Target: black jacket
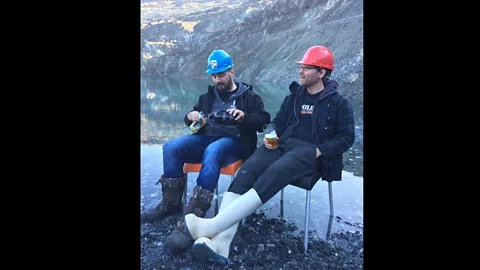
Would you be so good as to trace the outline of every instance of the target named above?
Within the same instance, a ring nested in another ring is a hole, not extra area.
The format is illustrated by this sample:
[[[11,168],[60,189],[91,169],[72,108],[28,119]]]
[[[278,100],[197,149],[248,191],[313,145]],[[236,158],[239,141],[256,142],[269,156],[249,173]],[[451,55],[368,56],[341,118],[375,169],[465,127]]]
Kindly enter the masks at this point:
[[[328,80],[325,85],[324,89],[321,93],[318,100],[315,104],[312,116],[312,132],[311,137],[322,154],[317,160],[320,169],[322,173],[322,180],[332,181],[333,180],[341,180],[341,174],[343,167],[343,161],[342,154],[348,150],[353,144],[355,138],[354,115],[352,107],[348,99],[338,93],[336,89],[339,84],[333,80]],[[285,97],[280,109],[273,120],[277,130],[277,134],[281,140],[287,139],[291,134],[294,127],[298,124],[302,101],[306,88],[293,81],[290,86],[291,94]]]
[[[239,123],[240,131],[240,139],[243,151],[243,160],[245,160],[252,155],[256,148],[257,142],[257,131],[262,133],[264,125],[270,123],[270,115],[264,108],[264,104],[262,98],[257,94],[253,92],[253,86],[250,85],[243,82],[234,81],[237,85],[242,84],[248,88],[248,90],[244,92],[236,98],[236,108],[244,112],[244,119]],[[196,103],[191,111],[202,111],[205,113],[211,113],[213,103],[215,99],[214,86],[209,86],[208,91],[200,96],[197,105]],[[190,126],[192,122],[187,117],[188,113],[184,116],[185,125]],[[206,130],[200,129],[197,134],[204,134]]]

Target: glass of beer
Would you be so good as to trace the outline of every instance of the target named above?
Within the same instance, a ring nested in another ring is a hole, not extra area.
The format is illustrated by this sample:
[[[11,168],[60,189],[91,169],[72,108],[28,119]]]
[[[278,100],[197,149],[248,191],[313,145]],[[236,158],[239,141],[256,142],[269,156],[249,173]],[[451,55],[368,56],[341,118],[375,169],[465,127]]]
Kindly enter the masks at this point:
[[[271,123],[266,125],[263,127],[265,139],[266,139],[268,143],[272,145],[272,149],[274,149],[278,148],[278,138],[276,133],[274,124]]]

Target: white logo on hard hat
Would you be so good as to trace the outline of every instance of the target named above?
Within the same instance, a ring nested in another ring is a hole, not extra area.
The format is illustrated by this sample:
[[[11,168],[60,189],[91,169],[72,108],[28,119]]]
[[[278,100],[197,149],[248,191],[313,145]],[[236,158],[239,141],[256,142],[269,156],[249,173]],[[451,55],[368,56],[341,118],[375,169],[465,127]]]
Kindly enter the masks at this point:
[[[217,67],[217,60],[211,60],[210,64],[211,62],[211,67],[212,69],[216,69]]]

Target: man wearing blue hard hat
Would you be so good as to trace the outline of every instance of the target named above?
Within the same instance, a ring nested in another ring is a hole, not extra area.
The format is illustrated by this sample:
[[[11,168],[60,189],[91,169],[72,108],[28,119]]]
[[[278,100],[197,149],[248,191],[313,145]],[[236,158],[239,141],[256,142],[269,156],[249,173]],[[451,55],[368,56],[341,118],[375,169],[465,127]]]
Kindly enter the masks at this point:
[[[204,217],[210,206],[222,167],[241,159],[245,160],[255,151],[257,143],[257,131],[261,132],[264,125],[270,122],[270,114],[265,110],[262,98],[254,92],[251,85],[234,79],[234,64],[229,54],[222,50],[214,50],[208,58],[208,63],[206,73],[210,75],[215,85],[209,86],[206,93],[200,95],[198,102],[184,118],[185,123],[194,133],[173,139],[164,145],[163,150],[164,173],[159,180],[162,185],[162,200],[156,207],[142,214],[141,221],[146,222],[161,221],[169,215],[194,213],[198,216]],[[186,208],[182,210],[182,198],[185,186],[186,176],[183,171],[184,162],[191,163],[202,163],[202,167],[199,173],[193,193]],[[183,249],[193,244],[192,238],[184,237],[180,231],[174,230],[171,235],[166,238],[165,246],[175,249]]]
[[[289,85],[290,92],[284,99],[277,114],[272,121],[275,126],[277,142],[264,139],[264,145],[260,146],[242,165],[223,197],[218,214],[212,218],[199,217],[194,213],[185,215],[180,229],[195,241],[192,248],[196,258],[205,258],[211,261],[229,263],[230,247],[237,230],[239,222],[248,216],[288,185],[301,178],[318,172],[323,181],[337,181],[342,179],[343,155],[354,143],[355,135],[354,113],[349,99],[338,92],[337,88],[339,84],[336,80],[330,78],[334,68],[334,60],[332,51],[328,47],[316,45],[306,51],[301,61],[295,61],[299,65],[298,72],[300,84],[294,81]]]

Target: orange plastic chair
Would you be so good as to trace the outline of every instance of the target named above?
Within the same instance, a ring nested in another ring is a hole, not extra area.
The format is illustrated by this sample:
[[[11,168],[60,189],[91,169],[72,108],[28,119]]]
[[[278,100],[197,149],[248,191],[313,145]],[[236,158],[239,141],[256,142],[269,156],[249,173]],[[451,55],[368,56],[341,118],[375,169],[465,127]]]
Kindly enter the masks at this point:
[[[202,165],[201,163],[184,163],[184,172],[187,176],[184,192],[183,197],[183,206],[185,209],[186,205],[187,188],[188,184],[188,173],[195,172],[200,172]],[[243,164],[243,160],[241,159],[229,165],[222,167],[221,170],[220,174],[226,175],[230,175],[232,180],[232,182],[235,174],[242,165]],[[215,193],[216,197],[215,204],[214,214],[215,216],[218,212],[218,183],[215,189]]]

